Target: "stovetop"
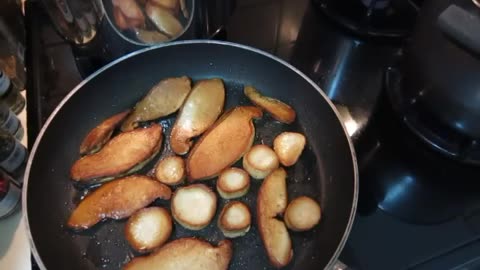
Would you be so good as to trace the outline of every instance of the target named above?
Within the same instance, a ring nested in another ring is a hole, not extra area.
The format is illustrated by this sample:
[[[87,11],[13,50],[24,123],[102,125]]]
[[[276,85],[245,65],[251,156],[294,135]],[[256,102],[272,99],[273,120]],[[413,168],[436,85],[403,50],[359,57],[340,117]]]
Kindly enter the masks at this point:
[[[476,183],[474,177],[480,175],[480,169],[455,163],[432,152],[411,134],[391,109],[385,90],[389,85],[385,75],[402,55],[402,46],[413,25],[415,6],[408,1],[411,23],[402,22],[396,36],[378,36],[385,28],[360,31],[346,24],[336,8],[328,9],[330,1],[290,0],[237,0],[235,9],[225,29],[224,37],[229,41],[250,45],[272,53],[291,63],[317,82],[338,107],[348,131],[354,140],[360,167],[360,193],[358,210],[352,231],[340,259],[353,269],[480,269],[480,196],[480,184]],[[57,35],[37,1],[28,1],[26,12],[28,37],[27,44],[28,91],[27,98],[29,103],[28,120],[28,138],[35,138],[44,121],[64,96],[87,75],[103,64],[93,63],[84,57],[73,57],[71,46]],[[381,16],[376,16],[375,25],[381,25],[378,21]],[[395,20],[402,16],[394,14]],[[388,14],[399,10],[392,9]],[[367,4],[373,1],[363,0]]]

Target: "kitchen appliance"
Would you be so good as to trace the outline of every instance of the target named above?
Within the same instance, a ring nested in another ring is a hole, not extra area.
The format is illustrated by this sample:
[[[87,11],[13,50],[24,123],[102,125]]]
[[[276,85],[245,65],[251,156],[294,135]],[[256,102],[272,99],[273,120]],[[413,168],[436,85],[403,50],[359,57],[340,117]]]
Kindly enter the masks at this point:
[[[150,46],[156,42],[141,40],[140,35],[150,37],[157,32],[157,27],[147,15],[144,5],[141,7],[145,23],[145,30],[134,30],[137,28],[121,29],[115,17],[115,9],[112,0],[90,0],[86,1],[58,0],[41,0],[58,32],[67,40],[71,42],[76,54],[95,58],[103,65],[130,52]],[[198,38],[212,38],[221,30],[221,26],[225,24],[233,8],[231,0],[225,1],[182,0],[185,4],[185,12],[178,10],[176,17],[183,26],[182,31],[160,42]]]
[[[171,43],[137,52],[114,62],[89,77],[77,87],[60,103],[42,129],[32,149],[27,165],[23,198],[23,209],[26,214],[34,256],[43,269],[95,269],[99,267],[106,269],[118,269],[134,257],[124,236],[124,221],[108,220],[91,229],[77,234],[65,226],[65,222],[88,189],[73,184],[67,176],[74,161],[79,158],[78,147],[86,133],[97,125],[99,120],[131,107],[161,79],[186,75],[194,81],[208,77],[220,77],[224,80],[226,95],[226,110],[247,102],[247,98],[243,94],[243,85],[254,85],[266,95],[275,97],[286,102],[296,110],[297,119],[291,126],[273,123],[266,115],[255,123],[255,144],[272,145],[274,138],[283,131],[292,130],[304,133],[308,144],[298,162],[288,169],[288,198],[308,195],[321,203],[323,220],[316,229],[305,233],[291,234],[294,257],[286,269],[308,269],[329,268],[334,265],[349,233],[356,207],[358,187],[356,160],[352,145],[335,109],[317,85],[287,63],[259,50],[232,43],[200,40]],[[235,246],[229,269],[276,269],[268,261],[257,227],[253,226],[251,231],[244,237],[232,240]],[[184,230],[176,223],[172,238],[197,237],[216,243],[224,238],[218,232],[216,222],[211,222],[206,229],[199,231]],[[254,182],[247,196],[240,199],[252,209],[256,207],[256,194],[261,182]],[[139,174],[145,174],[160,158],[155,158]],[[175,116],[160,120],[163,126],[170,126]],[[172,155],[167,146],[161,155]],[[216,181],[203,181],[211,187]],[[69,130],[69,135],[65,137],[65,130]],[[38,192],[47,189],[50,193]],[[85,103],[90,104],[85,111]],[[317,132],[322,129],[329,132]]]
[[[462,162],[480,164],[480,127],[478,123],[480,119],[480,77],[478,76],[480,68],[480,9],[471,1],[442,1],[426,1],[419,15],[419,19],[412,37],[406,46],[405,55],[400,62],[390,73],[400,73],[400,77],[391,74],[391,80],[398,80],[398,86],[389,88],[389,96],[396,110],[402,115],[407,126],[434,149],[450,157]]]
[[[340,259],[353,269],[366,270],[402,269],[427,270],[450,269],[478,269],[480,262],[478,251],[480,247],[480,220],[478,191],[475,187],[474,182],[479,172],[438,154],[423,142],[403,124],[401,115],[394,111],[387,95],[387,88],[397,84],[385,82],[393,66],[403,58],[402,38],[376,38],[355,33],[324,12],[316,3],[309,0],[259,1],[237,0],[236,7],[222,36],[228,40],[253,46],[272,53],[291,63],[310,77],[334,100],[343,116],[346,128],[353,137],[360,168],[360,188],[358,209],[353,227]],[[28,6],[31,12],[27,19],[27,25],[30,30],[28,46],[34,55],[27,66],[32,70],[29,77],[31,91],[27,92],[29,105],[29,138],[36,138],[39,129],[61,99],[82,79],[80,70],[86,75],[99,68],[100,64],[91,57],[71,53],[71,47],[55,34],[42,12],[33,0]],[[405,22],[407,37],[415,22]],[[423,1],[399,1],[421,5]],[[411,17],[404,15],[405,20],[415,20],[415,16]],[[416,181],[417,176],[421,176],[422,181]],[[391,74],[403,75],[400,71]],[[435,204],[433,198],[441,200]]]

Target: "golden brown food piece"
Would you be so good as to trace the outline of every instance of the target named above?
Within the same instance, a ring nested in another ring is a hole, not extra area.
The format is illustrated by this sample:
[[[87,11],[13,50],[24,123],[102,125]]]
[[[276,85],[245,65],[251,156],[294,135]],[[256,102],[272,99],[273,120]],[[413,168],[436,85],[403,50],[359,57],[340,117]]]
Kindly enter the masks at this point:
[[[243,166],[246,171],[255,179],[263,179],[275,169],[279,167],[279,162],[278,158],[276,154],[269,146],[263,145],[255,145],[244,155],[243,160]]]
[[[215,193],[208,187],[202,184],[196,184],[183,187],[176,190],[172,198],[171,205],[171,209],[174,219],[184,227],[193,230],[200,230],[207,226],[211,221],[215,214],[217,205],[217,198]]]
[[[189,11],[187,7],[186,6],[186,1],[184,0],[180,0],[180,8],[184,17],[184,18],[188,19],[189,17]]]
[[[145,25],[145,18],[142,11],[140,7],[136,2],[135,0],[112,0],[112,3],[114,7],[118,7],[118,8],[126,20],[128,26],[131,27],[141,27]]]
[[[221,230],[225,237],[234,238],[243,236],[249,231],[251,223],[251,215],[248,206],[241,202],[237,201],[233,201],[226,204],[222,210],[218,220],[218,226]]]
[[[288,205],[284,216],[284,220],[288,228],[295,231],[304,231],[312,229],[316,225],[318,224],[321,218],[321,209],[318,203],[314,200],[310,198],[305,196],[301,196],[291,201]]]
[[[279,100],[270,97],[264,96],[253,87],[251,86],[245,86],[244,90],[244,94],[256,105],[260,107],[270,113],[274,119],[287,124],[291,123],[296,119],[296,114],[293,108]]]
[[[216,176],[223,170],[230,166],[242,157],[250,148],[253,142],[255,130],[252,120],[254,118],[258,118],[262,116],[261,110],[253,106],[239,106],[228,111],[198,140],[191,152],[187,160],[187,176],[190,181],[206,179]]]
[[[283,166],[291,166],[295,164],[298,160],[305,146],[306,142],[305,136],[302,134],[294,132],[283,132],[274,139],[274,150]]]
[[[218,192],[221,197],[225,199],[231,199],[238,198],[244,196],[248,192],[250,185],[250,179],[249,174],[245,171],[239,168],[232,167],[222,171],[217,181],[216,186]]]
[[[165,42],[169,40],[170,40],[170,38],[164,34],[161,33],[157,31],[145,30],[140,28],[136,28],[134,32],[135,32],[136,37],[141,41],[145,43],[150,44]]]
[[[292,246],[290,236],[284,223],[276,218],[276,216],[282,214],[285,210],[287,203],[286,173],[283,168],[278,168],[265,178],[259,191],[257,199],[257,218],[258,228],[265,248],[271,264],[277,267],[284,267],[290,262],[293,256]]]
[[[183,28],[182,24],[178,20],[169,10],[160,6],[153,4],[150,1],[146,3],[145,11],[147,15],[150,19],[161,32],[173,38],[182,32]]]
[[[78,181],[87,182],[91,180],[98,180],[104,178],[108,178],[127,173],[131,173],[138,170],[157,154],[161,148],[162,138],[162,126],[153,123],[150,127],[138,129],[129,132],[121,133],[112,139],[97,153],[83,157],[76,161],[71,168],[70,175],[73,180]]]
[[[216,248],[206,241],[195,238],[180,238],[165,245],[155,252],[148,256],[134,258],[124,266],[124,270],[207,270],[227,270],[233,253],[232,244],[229,240],[221,240]]]
[[[127,240],[132,247],[134,249],[139,252],[148,252],[162,245],[167,241],[171,234],[173,226],[170,214],[165,208],[157,207],[148,207],[140,210],[133,214],[128,220],[125,226],[125,235]]]
[[[204,132],[217,120],[223,109],[225,98],[225,91],[222,79],[209,79],[197,82],[194,86],[190,94],[182,107],[174,125],[170,137],[172,150],[176,153],[180,155],[186,154],[189,150],[192,143],[191,140],[192,138],[200,135]]]
[[[179,8],[179,0],[150,0],[151,3],[165,8],[168,9],[172,10],[172,12],[177,12]]]
[[[136,104],[134,110],[125,121],[122,126],[122,130],[126,131],[134,129],[138,124],[138,122],[152,120],[169,115],[177,111],[183,104],[191,89],[191,80],[185,76],[178,77],[163,79],[150,90],[145,97]]]
[[[113,132],[116,127],[123,121],[130,111],[129,110],[117,114],[105,120],[99,125],[90,131],[87,135],[82,142],[80,146],[80,154],[84,155],[85,154],[90,154],[96,152],[101,149],[102,146],[110,139]]]
[[[155,177],[161,182],[168,185],[176,185],[181,184],[184,180],[186,176],[185,164],[184,160],[180,157],[176,156],[171,156],[163,159],[159,161],[155,169]]]
[[[88,229],[102,220],[107,218],[116,219],[122,219],[128,217],[138,210],[143,208],[151,203],[158,198],[168,200],[171,196],[171,191],[169,187],[147,176],[135,175],[112,181],[103,185],[84,198],[72,213],[68,221],[68,227],[78,230]]]
[[[116,7],[113,8],[113,12],[115,23],[120,30],[126,30],[130,28],[130,27],[128,24],[127,18],[123,14],[119,7],[114,6]]]

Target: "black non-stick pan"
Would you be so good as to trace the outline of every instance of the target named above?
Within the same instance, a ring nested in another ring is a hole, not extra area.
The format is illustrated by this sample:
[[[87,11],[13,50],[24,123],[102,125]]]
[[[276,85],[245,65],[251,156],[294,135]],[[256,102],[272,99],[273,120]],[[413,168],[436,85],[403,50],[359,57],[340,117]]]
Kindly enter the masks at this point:
[[[31,152],[27,167],[23,205],[26,215],[34,257],[42,269],[119,269],[134,256],[138,256],[129,246],[124,237],[124,220],[117,221],[107,220],[86,231],[79,233],[72,232],[65,225],[69,215],[87,191],[74,185],[69,178],[69,169],[78,156],[79,145],[87,132],[107,117],[131,107],[155,84],[163,78],[186,75],[195,80],[213,77],[222,77],[226,86],[226,109],[239,105],[250,104],[243,94],[243,85],[253,85],[263,93],[281,100],[291,105],[298,112],[296,121],[289,125],[276,122],[266,112],[261,120],[255,120],[256,132],[255,143],[272,144],[273,137],[285,130],[302,132],[307,138],[307,145],[298,163],[288,169],[288,192],[289,200],[301,195],[312,196],[322,205],[322,220],[313,230],[301,233],[290,232],[293,243],[294,259],[285,269],[307,270],[329,268],[335,263],[350,231],[356,207],[358,186],[356,162],[353,147],[333,105],[315,84],[292,66],[262,51],[236,44],[213,41],[188,41],[172,43],[134,53],[116,61],[92,75],[72,91],[60,104],[52,114],[41,131]],[[253,225],[248,235],[233,240],[234,253],[229,270],[273,269],[268,260],[256,226],[255,209],[256,197],[261,181],[253,181],[252,187],[247,196],[239,199],[248,204],[253,213]],[[201,231],[189,231],[176,224],[171,238],[190,236],[200,237],[214,244],[224,237],[216,226],[216,216],[211,224]],[[159,120],[165,128],[167,139],[174,116]],[[162,154],[148,165],[141,173],[146,173],[160,157],[170,152],[166,144]],[[214,188],[215,179],[204,182]],[[159,201],[153,204],[168,206],[168,202]],[[225,204],[225,200],[219,200],[218,210]]]

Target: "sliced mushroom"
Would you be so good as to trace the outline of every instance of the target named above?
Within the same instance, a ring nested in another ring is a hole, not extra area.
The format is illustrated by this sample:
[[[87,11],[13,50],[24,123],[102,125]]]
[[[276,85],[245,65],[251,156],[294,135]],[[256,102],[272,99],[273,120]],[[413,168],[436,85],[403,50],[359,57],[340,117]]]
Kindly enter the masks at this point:
[[[99,125],[90,131],[87,135],[82,142],[80,146],[80,154],[84,155],[85,154],[89,154],[94,153],[101,149],[102,146],[110,139],[113,132],[116,127],[123,121],[130,111],[129,110],[117,114],[112,116],[105,120]]]
[[[182,13],[184,17],[184,18],[188,19],[189,17],[189,11],[187,7],[186,6],[186,1],[184,0],[180,0],[180,6]]]
[[[142,11],[140,7],[135,0],[112,0],[112,3],[114,7],[118,7],[121,12],[126,20],[128,26],[131,27],[141,27],[145,25],[145,18]]]
[[[218,179],[216,184],[217,190],[220,196],[225,199],[231,199],[238,198],[244,196],[248,192],[250,185],[250,178],[248,173],[240,168],[236,168],[232,167],[225,170],[221,173]]]
[[[203,240],[196,238],[180,238],[165,245],[155,252],[148,256],[134,258],[124,266],[123,270],[170,270],[174,269],[183,270],[227,270],[233,253],[232,244],[229,240],[224,240],[220,241],[217,247],[212,246],[211,244]]]
[[[129,26],[128,23],[127,19],[120,9],[121,8],[115,7],[113,9],[113,14],[115,22],[115,23],[120,30],[126,30],[130,28],[130,24]]]
[[[181,106],[190,92],[191,88],[191,80],[185,76],[180,77],[170,78],[162,80],[151,89],[145,97],[136,104],[134,110],[125,121],[122,126],[122,130],[125,131],[131,130],[137,126],[139,122],[157,119],[171,114],[177,111]]]
[[[140,169],[158,153],[161,147],[162,139],[162,127],[157,124],[153,124],[147,128],[137,129],[129,132],[121,133],[112,139],[98,152],[94,154],[82,157],[74,163],[70,171],[71,178],[76,181],[87,183],[111,180],[115,177],[134,172]]]
[[[284,267],[290,262],[293,256],[293,252],[291,240],[287,229],[284,223],[275,217],[284,213],[287,203],[286,173],[283,168],[278,168],[265,178],[258,193],[257,200],[257,219],[258,227],[262,241],[267,252],[268,257],[272,265],[276,267]]]
[[[134,175],[106,183],[84,198],[72,213],[68,221],[68,227],[78,230],[88,229],[102,220],[107,218],[116,219],[122,219],[128,217],[138,210],[143,208],[151,203],[158,198],[169,200],[171,196],[171,191],[169,187],[161,183],[146,176]]]
[[[172,14],[169,10],[157,5],[153,4],[150,1],[146,3],[145,11],[147,15],[155,25],[161,32],[166,34],[171,37],[175,37],[183,31],[183,27],[176,17]]]
[[[125,226],[125,235],[127,240],[132,247],[134,249],[139,252],[148,252],[163,245],[167,241],[171,234],[173,226],[170,214],[165,208],[157,207],[148,207],[140,210],[133,214],[128,220]]]
[[[179,8],[179,0],[150,0],[151,3],[171,10],[174,12],[177,12]]]
[[[298,160],[305,146],[306,142],[305,136],[303,134],[295,132],[283,132],[274,139],[274,150],[283,166],[291,166],[295,164]]]
[[[241,202],[237,201],[233,201],[226,204],[222,210],[218,220],[218,226],[226,237],[233,238],[244,236],[248,232],[250,228],[251,220],[251,215],[248,206]]]
[[[217,120],[223,109],[225,98],[225,91],[222,79],[214,79],[202,80],[196,83],[180,111],[172,130],[170,138],[172,150],[176,153],[180,155],[186,154],[189,150],[192,144],[191,139],[202,134],[204,132]]]
[[[174,219],[184,227],[193,230],[199,230],[205,227],[210,223],[214,216],[216,211],[217,198],[215,193],[205,185],[201,184],[196,184],[179,188],[175,192],[172,198],[171,205],[171,209]]]
[[[258,118],[262,116],[261,110],[252,106],[241,106],[232,109],[225,113],[196,143],[189,156],[186,163],[188,180],[192,181],[197,180],[207,179],[218,175],[221,171],[230,166],[242,157],[250,148],[253,142],[255,132],[255,128],[252,121],[253,118]]]
[[[263,145],[255,145],[244,155],[243,160],[243,167],[253,178],[258,179],[263,179],[275,169],[279,167],[279,162],[278,158],[276,154],[269,146]]]
[[[244,90],[244,94],[256,105],[260,107],[270,113],[272,117],[281,122],[289,124],[293,122],[296,118],[296,114],[293,108],[279,100],[271,97],[264,96],[253,87],[251,86],[245,86]]]
[[[306,196],[300,196],[289,203],[285,212],[284,216],[284,220],[288,228],[295,231],[304,231],[309,230],[319,223],[321,216],[321,209],[318,203],[312,199]]]
[[[155,177],[161,182],[168,185],[176,185],[181,184],[184,180],[186,176],[185,164],[184,160],[180,157],[176,156],[171,156],[160,160],[155,169]]]
[[[161,33],[157,31],[145,30],[140,28],[136,28],[135,30],[135,34],[138,39],[143,42],[148,44],[161,43],[170,40],[170,38],[164,34]]]

